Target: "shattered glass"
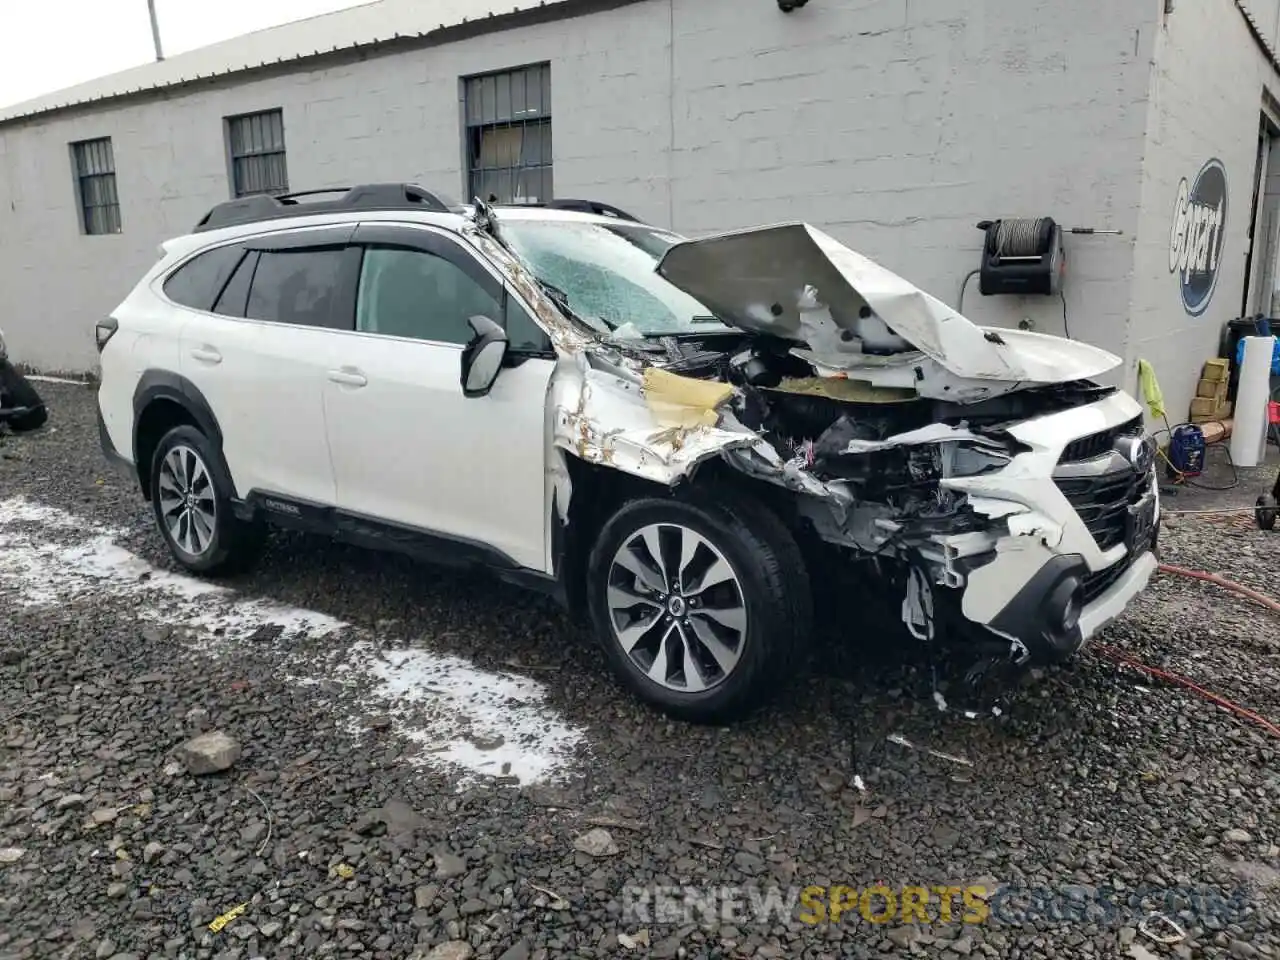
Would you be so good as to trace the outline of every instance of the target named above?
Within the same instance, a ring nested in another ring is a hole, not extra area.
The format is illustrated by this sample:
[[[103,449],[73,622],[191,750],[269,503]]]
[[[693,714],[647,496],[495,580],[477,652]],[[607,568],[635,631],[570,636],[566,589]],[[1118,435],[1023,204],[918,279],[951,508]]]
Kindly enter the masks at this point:
[[[538,221],[510,219],[502,222],[502,237],[525,262],[541,282],[563,291],[570,309],[589,323],[594,320],[612,329],[624,328],[629,336],[648,336],[713,330],[720,326],[708,308],[654,272],[657,259],[677,238],[649,227],[576,221]]]

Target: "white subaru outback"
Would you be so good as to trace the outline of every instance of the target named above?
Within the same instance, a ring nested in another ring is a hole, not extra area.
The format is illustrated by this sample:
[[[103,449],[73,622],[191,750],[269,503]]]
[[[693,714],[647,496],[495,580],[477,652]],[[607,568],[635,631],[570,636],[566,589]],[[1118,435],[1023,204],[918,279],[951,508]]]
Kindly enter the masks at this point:
[[[639,696],[683,719],[721,722],[777,689],[812,627],[814,580],[851,563],[899,599],[907,630],[927,643],[944,628],[982,660],[1037,664],[1069,657],[1144,588],[1153,570],[1159,511],[1152,445],[1133,397],[1092,381],[1120,360],[1079,341],[980,326],[807,224],[783,224],[688,240],[588,200],[533,206],[458,205],[413,184],[374,184],[309,196],[251,197],[217,205],[190,234],[163,244],[160,259],[110,317],[99,323],[101,440],[107,456],[135,471],[169,549],[183,568],[210,576],[244,568],[272,523],[437,560],[489,568],[504,578],[547,591],[589,618],[614,671]]]

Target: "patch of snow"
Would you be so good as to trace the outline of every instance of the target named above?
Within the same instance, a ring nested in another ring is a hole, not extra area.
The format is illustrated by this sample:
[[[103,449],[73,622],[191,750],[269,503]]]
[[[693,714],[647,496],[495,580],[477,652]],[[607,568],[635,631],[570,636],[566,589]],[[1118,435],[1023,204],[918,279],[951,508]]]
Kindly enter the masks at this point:
[[[290,682],[310,688],[330,679],[359,688],[373,700],[360,705],[365,712],[376,708],[389,715],[394,732],[423,746],[422,762],[451,769],[463,783],[477,775],[509,776],[523,784],[555,780],[564,775],[584,734],[563,722],[547,704],[545,687],[537,681],[511,673],[486,672],[464,659],[419,648],[379,651],[367,630],[318,612],[248,597],[228,588],[154,567],[114,542],[121,534],[86,522],[66,512],[20,498],[0,501],[0,584],[7,598],[26,606],[53,607],[80,599],[122,599],[133,602],[139,619],[167,626],[199,651],[213,657],[234,655],[234,646],[265,626],[279,628],[280,636],[270,645],[287,659],[282,675]],[[291,649],[301,637],[321,638],[341,633],[344,638],[331,652],[339,659],[313,664]],[[365,729],[354,717],[351,730]]]
[[[88,381],[60,377],[48,375],[26,374],[25,378],[30,381],[57,384],[64,384],[80,386],[84,386],[88,385]]]
[[[545,696],[543,685],[531,679],[509,673],[490,673],[478,670],[472,663],[454,656],[441,656],[419,649],[385,651],[383,660],[374,660],[368,667],[379,682],[374,695],[386,701],[393,716],[411,709],[425,697],[446,713],[465,718],[468,733],[443,742],[430,729],[407,734],[447,763],[486,774],[515,776],[522,782],[534,782],[552,777],[558,760],[554,751],[539,749],[542,743],[572,744],[579,738],[578,733],[540,707]]]

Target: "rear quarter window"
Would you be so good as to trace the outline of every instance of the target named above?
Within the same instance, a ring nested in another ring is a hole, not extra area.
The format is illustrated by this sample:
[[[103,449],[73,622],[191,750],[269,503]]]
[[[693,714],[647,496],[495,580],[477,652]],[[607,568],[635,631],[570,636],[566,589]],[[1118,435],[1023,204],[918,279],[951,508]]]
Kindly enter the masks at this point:
[[[246,251],[239,244],[208,250],[185,263],[167,278],[163,286],[164,293],[174,303],[204,311],[210,311],[216,299]]]

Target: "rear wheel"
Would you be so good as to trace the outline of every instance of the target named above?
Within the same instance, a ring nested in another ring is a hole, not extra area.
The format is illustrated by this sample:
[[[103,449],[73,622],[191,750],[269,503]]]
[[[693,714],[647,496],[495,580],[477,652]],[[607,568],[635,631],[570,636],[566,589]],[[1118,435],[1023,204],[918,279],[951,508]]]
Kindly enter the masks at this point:
[[[170,430],[160,441],[154,453],[151,471],[151,501],[159,530],[175,559],[185,568],[193,572],[209,575],[231,574],[246,568],[257,557],[264,538],[262,525],[237,519],[232,509],[233,487],[220,454],[200,431],[191,426],[183,425]]]
[[[588,590],[593,627],[615,674],[638,696],[675,717],[696,722],[722,722],[737,717],[771,697],[791,679],[798,647],[809,635],[812,620],[811,597],[802,556],[789,531],[765,506],[751,499],[719,492],[715,500],[644,499],[625,504],[603,528],[588,565]]]

